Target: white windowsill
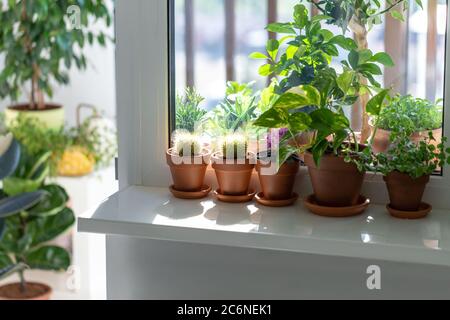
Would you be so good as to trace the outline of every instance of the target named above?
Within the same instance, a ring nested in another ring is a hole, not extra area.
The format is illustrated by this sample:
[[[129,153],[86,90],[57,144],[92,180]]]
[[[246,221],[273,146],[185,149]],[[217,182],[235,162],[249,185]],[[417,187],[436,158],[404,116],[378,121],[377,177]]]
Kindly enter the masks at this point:
[[[300,200],[295,206],[284,208],[270,208],[261,206],[255,203],[239,204],[220,203],[211,196],[201,200],[180,200],[172,197],[167,188],[140,187],[134,186],[123,190],[107,199],[95,210],[90,211],[78,219],[78,231],[86,232],[194,243],[241,247],[348,257],[446,266],[450,266],[450,212],[446,210],[434,210],[427,219],[411,221],[395,219],[388,215],[384,206],[372,204],[362,216],[340,219],[315,216],[307,211]]]

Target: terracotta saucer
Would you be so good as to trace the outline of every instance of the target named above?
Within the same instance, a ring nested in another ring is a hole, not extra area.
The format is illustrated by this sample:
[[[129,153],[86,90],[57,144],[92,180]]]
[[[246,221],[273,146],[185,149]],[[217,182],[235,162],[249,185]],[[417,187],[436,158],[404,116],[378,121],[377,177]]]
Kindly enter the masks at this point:
[[[250,189],[247,195],[222,195],[220,189],[214,191],[214,195],[216,196],[219,201],[231,203],[242,203],[252,201],[256,193],[257,192],[251,189]]]
[[[293,205],[297,200],[299,196],[297,193],[293,193],[291,198],[282,200],[272,200],[264,198],[264,194],[261,192],[256,195],[256,200],[259,204],[270,207],[283,207]]]
[[[393,217],[401,219],[418,219],[425,218],[432,210],[432,206],[429,204],[425,203],[421,203],[419,210],[415,211],[404,211],[395,209],[390,206],[390,204],[387,205],[387,209],[388,211]]]
[[[317,215],[327,217],[349,217],[361,214],[366,210],[370,203],[370,199],[366,198],[367,197],[361,195],[357,204],[353,206],[343,207],[331,207],[319,205],[316,201],[314,195],[310,195],[309,197],[304,200],[304,204],[308,209],[308,210]]]
[[[200,199],[205,197],[209,194],[212,189],[210,186],[204,185],[200,191],[189,192],[185,191],[181,191],[174,189],[173,184],[169,189],[171,193],[172,193],[174,197],[182,199],[189,199],[187,200],[194,199]]]

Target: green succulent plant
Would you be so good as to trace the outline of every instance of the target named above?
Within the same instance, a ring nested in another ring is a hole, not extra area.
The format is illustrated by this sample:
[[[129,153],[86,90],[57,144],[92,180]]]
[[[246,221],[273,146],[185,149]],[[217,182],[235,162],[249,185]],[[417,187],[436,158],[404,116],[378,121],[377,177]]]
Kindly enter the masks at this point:
[[[180,156],[196,156],[201,154],[202,150],[202,145],[199,141],[199,137],[193,134],[181,132],[175,134],[174,143],[173,142],[175,152]]]
[[[198,94],[195,88],[186,88],[184,96],[176,95],[176,130],[184,130],[188,131],[192,133],[196,130],[198,126],[201,126],[206,117],[207,111],[201,108],[200,105],[204,100],[202,96]]]
[[[17,272],[20,278],[22,292],[25,293],[27,289],[24,273],[26,268],[59,271],[68,269],[70,262],[70,254],[63,248],[46,243],[52,240],[72,226],[75,221],[75,217],[71,209],[67,208],[68,195],[62,187],[54,184],[45,184],[49,171],[49,161],[50,153],[46,153],[38,157],[29,156],[15,140],[0,157],[0,173],[2,171],[3,187],[0,191],[0,279]],[[5,156],[8,161],[4,161]]]
[[[246,136],[242,134],[237,133],[233,133],[222,138],[220,146],[221,151],[222,155],[225,159],[246,159],[248,152],[248,140]]]

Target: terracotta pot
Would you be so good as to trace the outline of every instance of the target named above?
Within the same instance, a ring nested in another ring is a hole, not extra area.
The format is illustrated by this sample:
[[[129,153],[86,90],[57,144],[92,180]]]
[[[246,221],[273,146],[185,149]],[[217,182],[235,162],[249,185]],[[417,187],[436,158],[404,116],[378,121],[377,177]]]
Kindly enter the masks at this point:
[[[386,152],[390,145],[390,136],[391,132],[389,130],[385,130],[380,128],[378,128],[375,135],[372,146],[373,152],[377,153]],[[416,132],[411,136],[411,140],[416,143],[425,140],[428,136],[429,131],[419,131],[421,132]],[[442,139],[442,128],[438,129],[432,130],[435,141],[431,141],[431,145],[432,144],[436,146],[441,143]],[[373,127],[371,127],[372,131],[375,130]]]
[[[284,163],[275,174],[267,174],[263,175],[261,171],[264,173],[264,169],[271,171],[270,169],[271,163],[266,163],[263,161],[258,161],[256,165],[256,172],[257,170],[262,191],[265,199],[272,200],[281,200],[290,199],[293,194],[293,189],[295,182],[296,177],[299,170],[300,162],[298,159],[293,159]]]
[[[426,186],[430,179],[429,175],[414,179],[406,174],[398,172],[392,172],[383,178],[386,183],[390,199],[390,206],[394,209],[405,211],[417,211],[422,203],[422,199]]]
[[[325,154],[322,158],[318,169],[315,164],[312,153],[306,151],[305,156],[305,162],[308,167],[310,177],[315,196],[316,202],[320,205],[334,207],[343,207],[356,205],[360,197],[361,190],[365,174],[364,172],[359,172],[355,164],[344,162],[344,157],[340,156],[335,156],[331,154]]]
[[[43,123],[48,129],[52,129],[57,130],[64,126],[65,117],[64,110],[62,106],[57,104],[46,104],[44,109],[38,110],[29,110],[29,104],[17,104],[9,107],[5,109],[5,122],[6,126],[10,126],[17,117],[21,114],[27,117],[36,119]]]
[[[26,292],[22,293],[20,289],[20,283],[13,283],[4,285],[0,287],[0,300],[49,300],[52,293],[52,289],[48,286],[42,283],[26,282]]]
[[[241,195],[246,195],[248,192],[252,173],[255,166],[255,156],[253,153],[249,153],[247,159],[232,160],[228,159],[224,159],[220,152],[217,152],[212,155],[212,166],[215,171],[220,191],[224,195],[232,195],[236,196]]]
[[[171,172],[174,184],[172,187],[178,191],[193,192],[201,191],[204,184],[205,173],[210,160],[211,153],[205,149],[202,154],[198,156],[189,156],[181,157],[174,152],[173,148],[166,151],[166,160]]]

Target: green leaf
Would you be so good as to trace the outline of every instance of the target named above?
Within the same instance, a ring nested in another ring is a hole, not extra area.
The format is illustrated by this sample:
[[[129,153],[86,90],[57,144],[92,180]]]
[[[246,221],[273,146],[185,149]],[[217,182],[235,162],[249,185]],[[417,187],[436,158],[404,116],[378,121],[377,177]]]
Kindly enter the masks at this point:
[[[296,25],[299,29],[303,29],[306,25],[308,22],[308,11],[307,9],[304,5],[300,4],[299,4],[294,7],[294,20]]]
[[[367,113],[372,114],[370,115],[378,116],[382,110],[383,104],[390,91],[389,89],[385,89],[373,97],[369,100],[366,106],[366,109]]]
[[[278,52],[279,47],[279,43],[278,40],[272,39],[270,39],[267,43],[266,48],[269,55],[273,60],[276,60]]]
[[[70,256],[68,252],[64,249],[60,247],[54,246],[45,246],[37,249],[26,254],[25,259],[30,268],[35,269],[61,271],[67,270],[70,265]]]
[[[10,266],[14,264],[13,260],[4,252],[0,250],[0,269],[3,269]]]
[[[265,64],[260,67],[258,72],[259,74],[260,75],[265,77],[270,75],[272,72],[272,68],[270,64]]]
[[[359,64],[359,55],[358,51],[354,50],[351,50],[348,56],[348,59],[350,64],[353,69],[357,69]]]
[[[393,67],[394,65],[394,63],[392,59],[389,54],[383,52],[379,52],[373,56],[367,61],[373,62],[377,62],[387,67]]]
[[[0,218],[5,218],[26,210],[34,206],[42,200],[47,194],[43,191],[34,191],[36,192],[25,193],[3,199],[0,202]]]
[[[54,215],[62,211],[66,206],[68,200],[68,196],[64,189],[57,185],[46,185],[41,189],[46,191],[46,193],[42,200],[34,207],[29,210],[28,213],[33,216],[47,216]]]
[[[288,121],[291,132],[295,133],[302,132],[308,130],[311,124],[312,120],[310,116],[306,113],[302,112],[297,112],[289,116],[289,117]]]
[[[288,124],[288,119],[289,115],[287,111],[284,109],[277,108],[273,107],[267,111],[262,114],[254,123],[255,126],[263,127],[268,128],[283,128],[287,126]]]
[[[262,53],[258,52],[254,52],[249,55],[249,58],[254,59],[267,59],[265,60],[269,59],[269,57]]]
[[[359,65],[358,69],[361,71],[364,71],[369,73],[373,75],[382,75],[382,71],[380,67],[377,65],[373,63],[366,63]]]
[[[347,95],[352,84],[354,77],[354,72],[350,70],[343,72],[336,80],[338,87],[343,91],[344,95]]]
[[[328,140],[324,139],[323,139],[315,143],[315,144],[312,149],[313,158],[316,165],[319,169],[320,165],[321,159],[328,148],[329,147],[329,143]]]
[[[423,9],[423,5],[421,0],[415,0],[415,1],[420,8]]]
[[[68,208],[64,208],[62,211],[54,215],[38,217],[30,222],[28,225],[28,233],[32,236],[32,240],[33,246],[44,242],[49,241],[55,238],[69,229],[75,222],[75,218],[74,214],[72,210]]]
[[[353,39],[349,38],[346,37],[342,35],[337,35],[339,36],[335,36],[328,41],[328,43],[335,44],[346,50],[355,50],[357,49],[357,45],[355,41]]]
[[[291,34],[295,35],[296,33],[291,23],[270,23],[266,28],[267,31],[276,33],[285,34]]]
[[[399,20],[403,22],[405,21],[404,18],[403,14],[400,12],[396,10],[391,10],[390,13],[393,18]]]
[[[34,180],[30,179],[25,179],[14,177],[9,177],[3,180],[3,189],[9,196],[13,196],[18,195],[24,193],[37,191],[41,186],[45,179],[49,173],[49,167],[47,166],[38,178]]]

